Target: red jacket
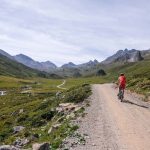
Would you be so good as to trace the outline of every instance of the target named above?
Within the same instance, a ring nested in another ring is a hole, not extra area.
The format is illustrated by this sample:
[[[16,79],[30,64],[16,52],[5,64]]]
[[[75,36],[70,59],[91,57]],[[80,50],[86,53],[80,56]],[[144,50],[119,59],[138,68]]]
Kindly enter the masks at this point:
[[[123,88],[124,89],[125,89],[126,83],[126,77],[124,76],[120,76],[118,79],[119,83],[119,87]]]

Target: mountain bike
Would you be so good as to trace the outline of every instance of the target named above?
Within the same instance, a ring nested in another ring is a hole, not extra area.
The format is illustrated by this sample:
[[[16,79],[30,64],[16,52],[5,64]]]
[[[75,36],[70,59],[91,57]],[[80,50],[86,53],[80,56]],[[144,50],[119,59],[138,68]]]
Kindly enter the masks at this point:
[[[120,88],[122,89],[119,89],[118,98],[119,100],[120,98],[121,102],[123,102],[124,94],[124,89]]]

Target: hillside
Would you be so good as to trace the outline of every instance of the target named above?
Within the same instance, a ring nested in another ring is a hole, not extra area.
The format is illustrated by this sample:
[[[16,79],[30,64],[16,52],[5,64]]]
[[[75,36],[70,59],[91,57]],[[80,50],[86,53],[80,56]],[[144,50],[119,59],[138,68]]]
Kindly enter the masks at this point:
[[[114,67],[112,64],[111,67],[107,68],[106,71],[108,74],[109,81],[115,81],[116,83],[119,74],[124,72],[127,78],[127,88],[131,89],[131,90],[148,96],[149,95],[150,87],[150,59],[148,59],[138,62],[122,64],[118,65],[114,64]]]
[[[29,57],[23,54],[19,54],[19,55],[14,56],[14,59],[19,62],[31,68],[36,69],[42,71],[50,72],[51,71],[57,68],[57,66],[51,62],[49,61],[44,62],[40,62],[36,61]]]
[[[7,57],[1,54],[0,55],[0,75],[8,76],[19,77],[23,77],[21,78],[28,77],[51,77],[51,75],[47,73],[32,69],[22,64],[12,60],[13,59],[10,59]]]

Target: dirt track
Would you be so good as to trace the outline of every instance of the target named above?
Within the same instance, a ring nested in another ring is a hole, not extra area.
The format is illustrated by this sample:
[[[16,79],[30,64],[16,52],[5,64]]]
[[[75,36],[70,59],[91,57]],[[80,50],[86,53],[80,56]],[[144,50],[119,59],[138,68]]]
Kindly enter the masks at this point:
[[[117,89],[114,89],[112,84],[104,84],[102,85],[93,85],[92,90],[93,88],[93,94],[90,100],[91,105],[86,111],[87,114],[81,123],[79,131],[83,134],[87,134],[88,136],[86,139],[86,146],[80,145],[72,149],[79,150],[135,150],[150,150],[150,113],[149,104],[140,101],[135,97],[130,94],[125,93],[125,102],[121,103],[117,98]]]

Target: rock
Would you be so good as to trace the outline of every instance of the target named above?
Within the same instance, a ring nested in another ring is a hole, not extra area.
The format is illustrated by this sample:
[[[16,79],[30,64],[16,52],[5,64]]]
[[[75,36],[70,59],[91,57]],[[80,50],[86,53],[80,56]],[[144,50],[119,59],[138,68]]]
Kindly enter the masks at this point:
[[[19,147],[19,148],[24,146],[27,145],[30,141],[27,139],[18,139],[14,142],[14,146]]]
[[[48,135],[49,134],[54,131],[58,129],[61,125],[62,124],[57,124],[53,125],[48,131]]]
[[[20,149],[10,145],[2,145],[1,147],[0,145],[0,150],[20,150]]]
[[[38,139],[39,138],[39,134],[33,134],[32,136],[31,134],[30,140],[33,141]]]
[[[64,111],[63,108],[59,107],[58,108],[57,106],[56,111],[59,113]]]
[[[15,134],[25,129],[25,127],[21,126],[15,126],[14,128],[13,126],[14,134]]]
[[[75,115],[72,111],[72,113],[66,116],[66,119],[73,118],[75,117]]]
[[[78,105],[76,105],[73,103],[62,103],[58,105],[60,106],[56,108],[56,111],[61,112],[69,112],[75,110],[76,107],[77,109]]]
[[[15,111],[10,114],[13,116],[14,116],[18,115],[18,111]]]
[[[20,109],[19,112],[19,114],[22,114],[24,111],[24,109]]]
[[[77,111],[81,109],[82,107],[81,106],[77,106],[75,109],[75,111]]]
[[[56,97],[58,97],[62,94],[61,93],[59,90],[56,94]]]
[[[56,120],[56,123],[59,123],[63,121],[64,120],[64,116],[61,117]]]
[[[40,144],[36,143],[32,145],[32,149],[35,150],[50,150],[50,146],[49,143],[44,143]]]
[[[53,132],[53,127],[52,127],[48,130],[48,134],[51,134],[52,130]]]

